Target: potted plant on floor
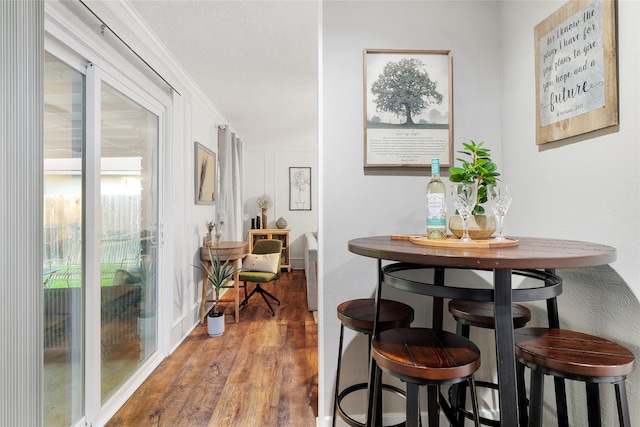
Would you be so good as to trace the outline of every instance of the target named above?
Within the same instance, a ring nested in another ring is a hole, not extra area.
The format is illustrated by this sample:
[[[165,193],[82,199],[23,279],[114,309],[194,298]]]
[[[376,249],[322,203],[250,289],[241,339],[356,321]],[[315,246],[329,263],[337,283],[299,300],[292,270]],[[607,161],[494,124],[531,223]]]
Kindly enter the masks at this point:
[[[232,279],[237,271],[228,259],[223,263],[220,258],[219,252],[216,249],[214,258],[211,248],[208,248],[209,253],[210,265],[200,261],[200,262],[206,273],[209,282],[213,288],[215,293],[215,299],[212,311],[208,315],[207,321],[208,334],[213,337],[222,335],[224,331],[224,313],[219,312],[219,306],[220,290],[226,283]]]
[[[472,239],[485,239],[491,236],[496,228],[494,217],[485,215],[485,208],[481,205],[487,201],[487,185],[495,184],[499,175],[497,171],[497,166],[491,159],[490,149],[484,148],[484,141],[476,144],[472,139],[469,143],[462,143],[465,149],[457,152],[469,156],[469,159],[459,158],[455,159],[461,162],[461,167],[451,167],[449,181],[456,183],[476,183],[478,187],[477,196],[477,201],[469,221],[469,234]],[[449,225],[451,232],[459,238],[462,236],[462,220],[457,214],[451,217]]]

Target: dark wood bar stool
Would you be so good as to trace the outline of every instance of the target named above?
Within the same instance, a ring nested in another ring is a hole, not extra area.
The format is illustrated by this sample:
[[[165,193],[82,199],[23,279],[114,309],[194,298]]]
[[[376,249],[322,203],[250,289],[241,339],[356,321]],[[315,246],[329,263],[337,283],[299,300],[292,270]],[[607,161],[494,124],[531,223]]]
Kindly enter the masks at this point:
[[[495,326],[494,309],[493,303],[461,300],[449,300],[448,309],[456,321],[456,333],[466,338],[470,338],[470,326],[493,330]],[[450,389],[450,400],[453,408],[457,413],[457,418],[459,423],[463,423],[464,417],[472,419],[473,415],[465,408],[466,396],[466,387],[460,385]],[[518,304],[512,304],[513,321],[514,329],[523,328],[531,319],[531,311],[525,306]],[[476,381],[476,387],[483,387],[498,390],[498,384],[486,381]],[[500,421],[497,420],[480,417],[480,423],[485,425],[496,426],[500,426]]]
[[[344,332],[345,327],[364,334],[368,337],[368,348],[371,349],[371,338],[373,334],[376,308],[374,299],[356,299],[343,302],[337,307],[337,316],[341,323],[338,357],[334,398],[332,425],[336,426],[336,416],[338,412],[346,423],[353,427],[365,425],[346,414],[341,405],[342,400],[351,393],[360,390],[366,390],[368,386],[366,382],[355,384],[340,390],[340,382]],[[403,303],[382,299],[380,303],[380,309],[378,323],[378,330],[382,331],[395,328],[407,327],[414,321],[414,312],[413,308]],[[405,392],[399,388],[384,384],[382,389],[404,396]]]
[[[463,426],[456,420],[456,415],[440,391],[440,386],[468,381],[471,392],[475,427],[479,426],[476,390],[473,375],[480,367],[480,352],[477,346],[466,338],[449,332],[423,328],[400,328],[380,332],[373,338],[372,353],[377,365],[373,390],[376,394],[380,393],[379,383],[383,371],[400,379],[406,383],[407,390],[406,399],[406,427],[416,427],[421,426],[419,402],[419,385],[427,385],[429,405],[428,409],[429,427],[439,426],[438,407],[442,409],[452,426]],[[374,407],[373,412],[374,418],[380,408]],[[373,398],[374,406],[379,399]]]
[[[529,412],[521,411],[521,426],[528,422],[528,426],[542,426],[543,405],[544,375],[551,375],[557,378],[586,382],[588,421],[590,427],[601,425],[599,387],[600,383],[612,383],[615,388],[619,421],[621,426],[630,427],[629,414],[625,383],[626,378],[635,368],[634,355],[625,347],[603,338],[574,331],[554,328],[524,328],[514,332],[517,360],[531,369]],[[561,396],[556,395],[556,401],[559,426],[568,426],[568,418],[565,394]],[[524,385],[519,392],[520,406],[525,406]]]

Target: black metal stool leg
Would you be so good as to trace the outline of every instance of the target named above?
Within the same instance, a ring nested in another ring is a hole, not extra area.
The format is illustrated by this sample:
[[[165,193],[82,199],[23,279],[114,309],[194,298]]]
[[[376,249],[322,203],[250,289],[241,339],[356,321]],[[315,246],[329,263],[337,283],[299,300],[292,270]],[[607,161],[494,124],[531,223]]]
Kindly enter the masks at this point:
[[[625,427],[631,427],[630,419],[629,410],[626,391],[625,379],[614,384],[617,403],[619,420],[620,426]]]
[[[407,386],[406,407],[406,427],[419,427],[421,423],[420,422],[419,397],[419,385],[414,383],[409,383],[409,382],[405,385]]]
[[[588,412],[588,423],[589,427],[601,427],[601,415],[600,400],[599,383],[586,383],[587,404]]]
[[[544,374],[533,370],[531,372],[531,393],[529,409],[529,427],[542,427],[543,405],[544,379]]]
[[[437,385],[428,385],[427,388],[428,410],[428,427],[439,427],[439,407],[438,403],[439,393],[439,389]]]
[[[516,369],[517,383],[518,402],[519,418],[519,427],[526,427],[528,423],[528,403],[526,395],[525,372],[525,365],[517,361]]]
[[[564,379],[559,377],[554,377],[555,390],[558,425],[560,427],[569,427],[568,414],[567,406],[566,389]]]
[[[451,403],[452,408],[459,408],[463,410],[456,410],[456,420],[459,425],[464,425],[465,416],[464,411],[466,404],[466,388],[464,383],[460,383],[453,385],[453,395],[454,397]],[[464,324],[460,322],[456,322],[456,334],[460,335],[466,338],[470,338],[470,327],[468,324]]]
[[[468,380],[471,391],[472,402],[472,406],[474,417],[474,423],[475,427],[480,427],[480,419],[478,406],[477,393],[474,377],[472,375]],[[460,426],[464,426],[464,419],[460,425]]]
[[[374,374],[373,389],[368,392],[372,394],[372,398],[369,403],[372,404],[372,408],[368,409],[368,414],[372,415],[368,419],[368,426],[373,426],[377,427],[378,423],[380,425],[382,423],[377,421],[382,419],[381,414],[382,408],[380,405],[381,386],[382,384],[382,370],[376,364],[371,368],[374,369]]]
[[[338,401],[340,377],[341,371],[341,365],[343,344],[344,334],[344,326],[345,325],[341,324],[340,333],[340,337],[338,353],[337,367],[335,384],[334,397],[334,402],[332,420],[332,427],[336,427],[336,421]]]

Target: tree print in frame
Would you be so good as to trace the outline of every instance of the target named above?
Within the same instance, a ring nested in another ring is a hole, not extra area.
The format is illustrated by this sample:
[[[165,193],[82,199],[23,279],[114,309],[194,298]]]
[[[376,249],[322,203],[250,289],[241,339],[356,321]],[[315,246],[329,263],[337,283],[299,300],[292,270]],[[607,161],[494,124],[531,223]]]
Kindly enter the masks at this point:
[[[447,50],[437,51],[395,50],[364,50],[364,168],[408,167],[413,168],[429,168],[433,157],[440,158],[440,166],[447,167],[452,165],[452,154],[453,138],[451,53]]]
[[[289,210],[294,211],[311,211],[311,167],[289,167],[289,182],[290,186],[289,197]]]

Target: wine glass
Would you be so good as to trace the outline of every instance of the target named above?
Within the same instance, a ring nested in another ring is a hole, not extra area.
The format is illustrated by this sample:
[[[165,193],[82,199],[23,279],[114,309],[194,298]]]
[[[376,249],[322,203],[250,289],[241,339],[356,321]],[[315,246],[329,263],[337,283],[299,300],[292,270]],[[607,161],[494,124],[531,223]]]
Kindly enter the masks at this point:
[[[510,206],[512,199],[512,186],[509,184],[500,183],[498,184],[491,184],[487,186],[487,196],[491,207],[496,217],[498,234],[494,240],[498,242],[507,240],[506,239],[503,233],[503,224],[504,218]]]
[[[460,183],[455,183],[452,187],[452,195],[455,206],[462,220],[463,226],[463,234],[459,241],[464,242],[472,242],[473,240],[469,237],[468,230],[468,221],[477,202],[477,185],[474,183],[470,184]]]
[[[223,223],[221,222],[217,224],[216,223],[215,232],[215,240],[216,244],[219,244],[221,240],[223,233],[222,227]]]

